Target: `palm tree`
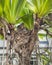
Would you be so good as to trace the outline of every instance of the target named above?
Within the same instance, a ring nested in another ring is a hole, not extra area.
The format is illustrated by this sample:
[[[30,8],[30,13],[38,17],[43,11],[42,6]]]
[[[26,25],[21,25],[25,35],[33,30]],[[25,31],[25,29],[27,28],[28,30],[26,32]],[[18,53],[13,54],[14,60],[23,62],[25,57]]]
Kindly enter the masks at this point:
[[[0,0],[0,24],[1,22],[0,28],[0,32],[1,30],[0,34],[2,34],[7,41],[8,45],[7,52],[8,54],[8,50],[9,48],[11,53],[11,49],[14,49],[17,54],[18,52],[19,58],[19,62],[20,60],[19,65],[30,65],[30,62],[31,54],[34,48],[34,44],[35,46],[38,40],[38,31],[41,29],[45,30],[47,33],[48,34],[52,36],[50,29],[52,28],[52,24],[50,20],[50,14],[48,17],[48,14],[52,12],[52,0]],[[18,24],[20,24],[17,28],[16,25]],[[7,57],[7,64],[8,62],[8,55]],[[11,60],[11,55],[10,57],[10,62]]]

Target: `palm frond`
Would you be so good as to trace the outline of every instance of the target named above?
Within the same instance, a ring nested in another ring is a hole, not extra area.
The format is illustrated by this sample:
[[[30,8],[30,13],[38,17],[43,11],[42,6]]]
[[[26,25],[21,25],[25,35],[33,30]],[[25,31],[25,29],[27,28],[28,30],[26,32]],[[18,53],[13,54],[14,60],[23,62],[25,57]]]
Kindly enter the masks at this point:
[[[3,7],[4,11],[3,15],[6,20],[10,23],[11,23],[15,24],[16,22],[16,18],[20,17],[20,15],[25,5],[26,1],[27,0],[5,0],[4,5],[4,9]],[[6,4],[6,2],[7,2],[7,3]]]
[[[33,12],[35,12],[36,15],[37,13],[39,17],[42,17],[46,15],[51,11],[52,11],[52,0],[29,0],[31,1],[27,0],[28,4],[28,5]],[[31,4],[32,2],[33,6]],[[32,8],[33,8],[33,9],[32,10]]]
[[[31,13],[32,14],[28,14],[23,17],[22,18],[24,24],[28,29],[32,29],[33,27],[33,22],[34,24],[33,19],[33,14]]]

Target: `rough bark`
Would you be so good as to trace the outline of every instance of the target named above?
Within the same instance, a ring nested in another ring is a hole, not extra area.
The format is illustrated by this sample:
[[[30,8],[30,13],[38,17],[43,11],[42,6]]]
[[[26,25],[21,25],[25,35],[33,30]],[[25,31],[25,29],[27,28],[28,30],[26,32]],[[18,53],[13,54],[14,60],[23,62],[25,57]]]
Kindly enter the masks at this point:
[[[2,34],[3,35],[5,40],[6,40],[6,37],[9,30],[8,25],[6,21],[7,20],[4,20],[1,16],[0,18],[0,25],[1,23],[0,30],[0,34]],[[7,44],[7,49],[6,53],[7,51],[6,59],[6,63],[4,64],[9,65],[8,60],[8,50],[9,46],[8,48],[9,45]],[[9,36],[7,39],[7,43],[8,43],[9,43],[9,39],[8,41]]]
[[[34,28],[32,30],[28,30],[26,27],[25,28],[23,24],[22,24],[17,27],[17,31],[14,30],[13,25],[9,24],[7,24],[5,20],[2,18],[0,18],[0,24],[1,22],[4,26],[5,32],[5,39],[7,40],[8,46],[7,44],[8,49],[7,47],[7,64],[5,65],[12,65],[10,62],[12,60],[11,57],[11,49],[14,49],[17,54],[18,52],[19,58],[19,65],[30,65],[30,62],[31,54],[33,50],[37,40],[38,40],[38,38],[37,34],[39,29],[39,25],[42,25],[40,24],[42,20],[41,19],[37,17],[37,15],[33,18],[37,21],[34,23]],[[10,59],[10,61],[8,59],[9,59],[8,56],[8,51],[10,51],[9,55]],[[0,28],[0,33],[3,34],[2,32],[2,28]],[[36,17],[36,18],[35,19],[35,17]],[[11,64],[9,64],[9,63],[10,63]]]
[[[15,42],[13,46],[15,50],[19,55],[20,60],[19,65],[30,65],[30,62],[31,54],[34,48],[34,44],[35,45],[38,38],[37,36],[38,30],[38,24],[36,22],[34,29],[33,30],[29,30],[25,28],[23,24],[22,24],[19,26],[18,27],[17,32],[15,32],[15,38],[14,38],[16,43],[15,45]]]
[[[9,43],[9,45],[8,43],[9,47],[7,51],[8,53],[8,50],[14,49],[16,53],[17,52],[19,55],[19,65],[30,65],[30,62],[31,54],[34,48],[34,44],[35,45],[38,38],[37,35],[39,28],[39,24],[36,22],[33,29],[32,30],[28,30],[26,27],[25,28],[23,24],[22,24],[17,27],[17,31],[14,31],[13,27],[10,25],[8,27],[10,31],[9,35],[6,31],[6,38]],[[8,59],[8,55],[7,58],[7,60],[9,63]],[[11,58],[11,56],[9,57]],[[7,26],[6,25],[6,27],[7,27]],[[7,28],[7,30],[8,30],[8,29]],[[10,54],[9,53],[9,55],[10,55]],[[11,60],[12,59],[10,59],[10,60]],[[11,63],[10,62],[10,64],[11,64]]]

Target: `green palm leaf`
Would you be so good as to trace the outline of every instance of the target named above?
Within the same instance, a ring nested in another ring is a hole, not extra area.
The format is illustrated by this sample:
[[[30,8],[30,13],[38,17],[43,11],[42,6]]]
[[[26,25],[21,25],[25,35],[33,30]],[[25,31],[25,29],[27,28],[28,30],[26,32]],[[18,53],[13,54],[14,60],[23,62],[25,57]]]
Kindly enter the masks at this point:
[[[3,10],[4,12],[3,13],[3,17],[10,23],[15,24],[16,22],[16,20],[19,16],[20,18],[20,15],[25,5],[26,1],[27,0],[6,0],[3,2],[4,6]],[[0,9],[2,10],[1,7]],[[6,2],[7,2],[7,3],[6,4]],[[1,4],[2,4],[3,3],[1,3]]]
[[[2,16],[3,12],[4,4],[5,0],[0,0],[0,16]]]
[[[31,1],[27,0],[28,4],[28,8],[29,6],[30,8],[36,15],[37,13],[39,17],[42,17],[46,15],[51,11],[52,11],[52,0],[29,0]],[[34,5],[32,6],[31,3],[32,3]],[[33,11],[32,8],[32,7],[33,7]]]
[[[33,27],[33,22],[34,24],[33,19],[33,15],[32,14],[28,14],[22,17],[22,19],[24,24],[28,29],[32,29]]]

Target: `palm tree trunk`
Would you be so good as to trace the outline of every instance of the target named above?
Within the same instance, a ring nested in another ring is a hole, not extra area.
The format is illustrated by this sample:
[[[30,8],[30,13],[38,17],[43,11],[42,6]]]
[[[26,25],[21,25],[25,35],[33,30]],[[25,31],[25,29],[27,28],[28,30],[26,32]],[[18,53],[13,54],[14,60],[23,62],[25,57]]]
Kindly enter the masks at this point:
[[[11,30],[10,30],[10,26],[8,26],[10,31],[10,35],[7,34],[6,36],[7,36],[7,41],[8,41],[8,38],[9,38],[9,42],[10,42],[10,44],[12,44],[13,48],[19,54],[19,65],[30,65],[30,58],[31,58],[31,54],[34,48],[34,45],[35,45],[38,38],[37,34],[39,29],[39,24],[38,23],[35,23],[34,28],[33,30],[29,30],[24,27],[24,25],[22,24],[18,26],[18,28],[17,31],[15,31],[11,29]],[[7,26],[6,26],[7,27]],[[7,29],[8,30],[8,29]],[[10,37],[10,38],[9,37]]]
[[[19,26],[17,32],[16,31],[15,36],[16,46],[14,43],[14,47],[15,51],[19,54],[19,65],[30,65],[31,54],[33,50],[37,40],[38,40],[38,35],[37,37],[38,29],[39,29],[37,25],[38,25],[36,22],[34,29],[35,30],[29,30],[27,29],[22,25]]]
[[[22,57],[20,58],[19,65],[30,65],[30,58],[28,58],[28,55],[26,58]]]

